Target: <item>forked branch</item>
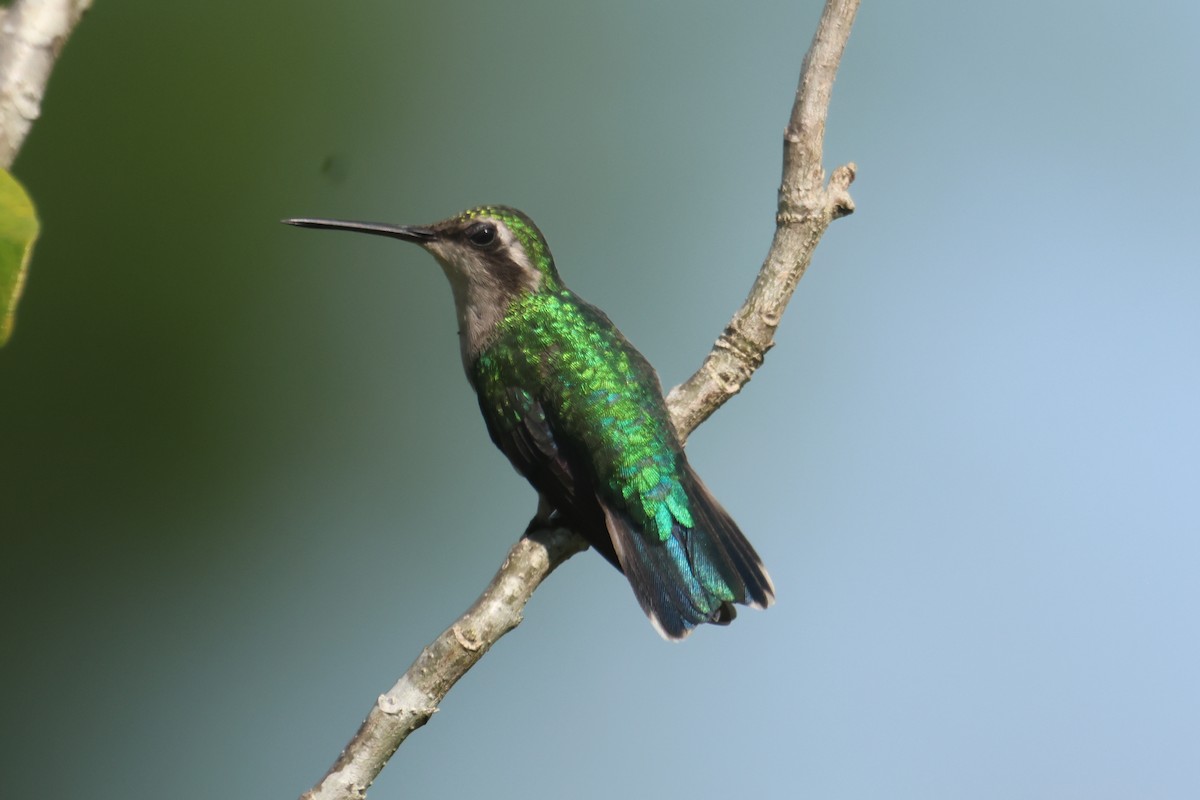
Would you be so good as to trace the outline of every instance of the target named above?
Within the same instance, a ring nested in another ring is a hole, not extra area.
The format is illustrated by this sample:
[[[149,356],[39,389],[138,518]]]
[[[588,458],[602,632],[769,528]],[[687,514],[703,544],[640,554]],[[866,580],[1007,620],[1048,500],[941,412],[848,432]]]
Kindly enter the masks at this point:
[[[670,392],[667,401],[675,426],[682,440],[745,385],[764,358],[783,313],[827,226],[855,209],[848,189],[856,174],[853,163],[838,168],[826,184],[822,161],[824,129],[834,80],[858,7],[858,0],[827,0],[815,37],[805,59],[784,143],[783,173],[773,242],[747,299],[735,315],[696,374]],[[521,622],[523,609],[537,587],[561,563],[588,546],[580,535],[565,529],[533,531],[521,537],[477,602],[427,648],[389,691],[379,697],[365,721],[325,777],[300,800],[346,800],[362,798],[387,761],[410,733],[425,724],[453,685],[505,634]]]

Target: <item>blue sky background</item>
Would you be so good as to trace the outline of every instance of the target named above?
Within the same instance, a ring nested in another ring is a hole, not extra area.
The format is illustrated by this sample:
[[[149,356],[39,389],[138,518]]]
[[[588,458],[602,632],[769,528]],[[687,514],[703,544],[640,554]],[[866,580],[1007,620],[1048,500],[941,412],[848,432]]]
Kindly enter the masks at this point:
[[[435,635],[473,601],[535,509],[534,495],[490,443],[460,368],[450,292],[432,259],[395,243],[287,229],[277,219],[302,214],[426,223],[482,201],[516,204],[539,221],[569,285],[608,312],[673,386],[692,372],[747,291],[771,237],[783,129],[819,3],[623,3],[175,3],[99,0],[69,44],[16,171],[40,204],[45,223],[13,341],[0,355],[0,615],[6,633],[0,699],[0,774],[11,797],[295,797],[322,775],[372,703]],[[1200,794],[1198,458],[1200,375],[1196,211],[1200,11],[1194,3],[864,3],[842,66],[827,127],[826,168],[857,162],[856,214],[830,227],[762,369],[743,393],[692,436],[690,459],[760,550],[778,586],[778,606],[668,646],[649,627],[621,577],[592,552],[571,559],[536,594],[522,627],[495,648],[391,762],[370,797],[610,798],[754,795],[835,798],[1190,798]]]

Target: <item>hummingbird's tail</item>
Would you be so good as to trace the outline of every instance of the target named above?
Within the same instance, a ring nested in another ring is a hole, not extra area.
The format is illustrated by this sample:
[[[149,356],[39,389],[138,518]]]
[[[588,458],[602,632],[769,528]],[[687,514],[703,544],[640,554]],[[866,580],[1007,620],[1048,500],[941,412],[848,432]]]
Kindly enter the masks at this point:
[[[675,520],[670,537],[665,540],[636,526],[625,511],[601,500],[609,533],[622,569],[630,582],[640,604],[654,626],[665,639],[682,640],[700,623],[727,624],[736,617],[735,603],[764,609],[774,603],[774,587],[757,553],[729,515],[685,463],[686,476],[685,487],[693,525],[689,527]]]

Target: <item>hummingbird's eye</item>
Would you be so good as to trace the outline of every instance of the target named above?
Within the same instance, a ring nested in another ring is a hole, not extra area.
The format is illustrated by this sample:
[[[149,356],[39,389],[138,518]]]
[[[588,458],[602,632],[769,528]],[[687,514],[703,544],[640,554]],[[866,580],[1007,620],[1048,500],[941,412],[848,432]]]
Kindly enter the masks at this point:
[[[472,244],[478,247],[486,247],[490,245],[495,241],[497,233],[496,227],[490,223],[478,223],[467,230],[467,237]]]

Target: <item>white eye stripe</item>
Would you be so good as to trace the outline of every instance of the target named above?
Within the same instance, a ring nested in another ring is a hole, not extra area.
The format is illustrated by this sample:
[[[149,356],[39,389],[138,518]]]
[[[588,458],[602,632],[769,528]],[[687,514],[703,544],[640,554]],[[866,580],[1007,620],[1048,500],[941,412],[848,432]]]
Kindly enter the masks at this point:
[[[522,272],[538,274],[524,248],[512,230],[506,225],[498,221],[490,221],[495,225],[501,248],[515,265],[521,268]]]

